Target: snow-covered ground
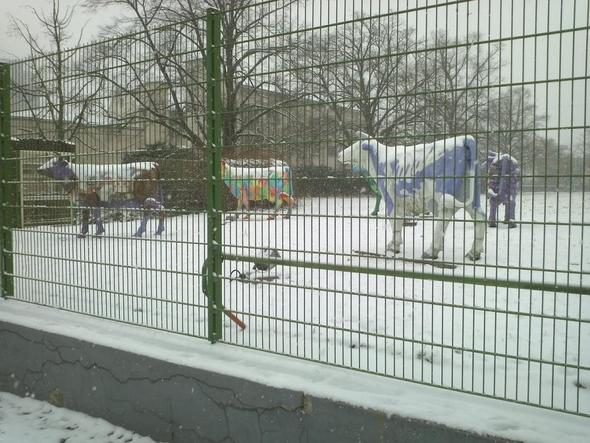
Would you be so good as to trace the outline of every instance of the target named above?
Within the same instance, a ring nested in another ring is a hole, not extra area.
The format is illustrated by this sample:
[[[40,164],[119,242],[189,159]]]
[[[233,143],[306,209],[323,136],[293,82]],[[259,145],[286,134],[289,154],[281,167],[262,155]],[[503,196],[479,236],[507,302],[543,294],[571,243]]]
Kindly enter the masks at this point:
[[[241,332],[226,318],[224,335],[227,342],[431,384],[590,415],[590,296],[477,285],[292,267],[269,271],[280,278],[271,284],[248,284],[226,279],[224,297],[226,307],[237,312],[249,326]],[[17,233],[15,244],[16,293],[18,298],[70,310],[193,335],[206,336],[206,301],[200,290],[200,269],[206,254],[206,215],[198,214],[171,218],[161,241],[152,236],[140,240],[130,238],[138,222],[108,224],[105,238],[76,239],[77,226],[40,227]],[[384,221],[366,217],[374,205],[371,199],[345,197],[301,200],[295,217],[270,221],[263,216],[224,224],[225,252],[255,256],[254,247],[276,247],[286,259],[476,277],[494,280],[513,280],[590,286],[590,196],[582,193],[527,193],[517,205],[522,223],[517,229],[487,228],[485,254],[477,265],[467,264],[452,269],[351,255],[357,249],[382,252],[388,239]],[[462,220],[449,226],[442,260],[461,262],[473,239],[473,223]],[[432,238],[433,223],[428,220],[404,229],[404,258],[419,257]],[[234,269],[248,271],[251,263],[224,262],[224,277]]]
[[[150,438],[141,436],[135,433],[114,425],[102,419],[91,417],[85,414],[54,406],[48,403],[31,398],[23,398],[4,392],[0,392],[0,443],[41,443],[54,442],[85,443],[91,442],[102,443],[120,442],[131,443],[149,443],[154,441]]]

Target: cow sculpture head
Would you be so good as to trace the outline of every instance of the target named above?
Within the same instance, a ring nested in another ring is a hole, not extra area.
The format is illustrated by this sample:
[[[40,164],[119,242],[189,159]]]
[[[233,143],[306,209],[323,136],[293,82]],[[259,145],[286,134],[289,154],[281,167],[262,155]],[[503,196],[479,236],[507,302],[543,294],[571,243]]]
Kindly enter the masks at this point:
[[[38,168],[37,171],[40,174],[53,179],[58,180],[66,180],[71,179],[74,174],[69,162],[64,157],[59,156],[52,158]]]
[[[489,162],[496,160],[498,156],[498,152],[490,151],[489,151],[487,155],[487,161],[491,161]]]
[[[493,151],[489,151],[487,155],[487,156],[486,160],[482,162],[480,166],[483,171],[488,171],[491,165],[496,162],[498,161],[498,153]]]
[[[370,166],[372,162],[371,157],[376,155],[378,142],[363,132],[359,132],[355,135],[358,137],[358,141],[355,142],[350,146],[341,151],[338,155],[338,161],[348,166],[351,166],[352,170],[357,173],[370,171]]]

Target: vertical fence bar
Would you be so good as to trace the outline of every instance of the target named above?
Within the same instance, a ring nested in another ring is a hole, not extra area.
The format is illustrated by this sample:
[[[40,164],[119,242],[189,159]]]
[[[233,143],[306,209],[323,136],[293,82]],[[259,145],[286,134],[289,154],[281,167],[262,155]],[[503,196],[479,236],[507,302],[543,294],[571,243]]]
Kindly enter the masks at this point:
[[[208,264],[207,268],[208,320],[208,338],[212,343],[222,339],[223,321],[222,278],[221,280],[222,266],[221,246],[222,242],[221,218],[222,206],[221,155],[222,131],[221,96],[221,12],[210,8],[207,12],[207,147],[208,172],[207,183],[207,224],[208,228],[207,247]]]
[[[10,231],[5,231],[5,226],[8,222],[6,202],[7,186],[5,182],[7,171],[7,162],[4,158],[8,157],[7,152],[9,150],[10,136],[10,120],[5,110],[10,109],[10,102],[6,103],[6,99],[10,97],[7,91],[6,76],[7,69],[5,64],[0,64],[0,296],[4,297],[12,294],[12,283],[6,275],[12,271],[12,263],[5,259],[5,251],[11,250],[11,244]]]
[[[18,207],[20,203],[19,180],[20,166],[11,142],[11,113],[10,64],[0,64],[0,195],[0,290],[2,296],[14,296],[13,267],[13,249],[12,228],[20,226],[20,211]]]

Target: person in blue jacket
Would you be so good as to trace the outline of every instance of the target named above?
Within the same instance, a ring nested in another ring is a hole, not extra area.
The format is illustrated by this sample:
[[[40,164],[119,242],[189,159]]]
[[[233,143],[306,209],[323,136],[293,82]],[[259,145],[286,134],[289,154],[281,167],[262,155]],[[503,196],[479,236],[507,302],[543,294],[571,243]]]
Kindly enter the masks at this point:
[[[488,175],[488,193],[489,207],[488,222],[490,227],[497,227],[497,220],[498,206],[501,204],[505,206],[504,215],[504,223],[508,224],[509,229],[517,226],[515,222],[516,216],[516,199],[519,193],[520,187],[520,168],[517,160],[508,154],[501,154],[494,152],[490,152],[487,159],[482,165],[482,169],[487,169]]]

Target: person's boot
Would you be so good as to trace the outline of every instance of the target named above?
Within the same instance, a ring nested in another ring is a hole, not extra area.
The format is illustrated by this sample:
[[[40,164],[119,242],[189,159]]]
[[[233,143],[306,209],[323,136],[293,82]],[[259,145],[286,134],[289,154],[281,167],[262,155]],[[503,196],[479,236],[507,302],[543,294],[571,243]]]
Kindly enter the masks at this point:
[[[507,224],[509,229],[518,227],[514,220],[509,219],[504,221],[504,224]]]

